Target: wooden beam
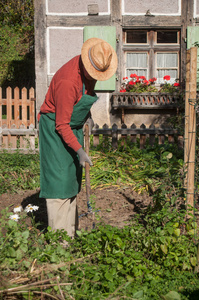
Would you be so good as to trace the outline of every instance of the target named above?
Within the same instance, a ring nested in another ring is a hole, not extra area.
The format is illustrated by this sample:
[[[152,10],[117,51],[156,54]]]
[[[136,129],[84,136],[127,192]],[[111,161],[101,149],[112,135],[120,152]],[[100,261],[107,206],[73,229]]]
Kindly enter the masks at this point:
[[[194,207],[195,185],[195,158],[196,136],[196,111],[195,107],[196,99],[197,75],[197,47],[192,47],[190,50],[190,91],[189,106],[188,127],[188,151],[187,172],[187,205],[189,210],[189,206]],[[193,210],[189,212],[193,214]]]
[[[187,186],[187,172],[188,154],[188,127],[189,111],[189,107],[190,89],[190,50],[191,49],[187,50],[186,63],[186,75],[185,94],[185,121],[184,140],[184,157],[185,171],[186,173],[184,183],[185,189]]]

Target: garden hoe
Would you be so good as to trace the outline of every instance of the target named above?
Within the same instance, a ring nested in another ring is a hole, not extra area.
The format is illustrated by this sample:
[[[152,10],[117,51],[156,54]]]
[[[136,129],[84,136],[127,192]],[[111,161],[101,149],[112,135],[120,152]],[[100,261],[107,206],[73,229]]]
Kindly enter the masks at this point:
[[[85,173],[86,191],[87,205],[88,211],[85,213],[80,215],[79,218],[83,217],[84,216],[88,216],[88,214],[92,214],[93,224],[92,223],[93,230],[95,227],[95,221],[94,223],[95,217],[95,213],[92,208],[90,200],[91,191],[90,182],[90,172],[89,174],[90,167],[88,162],[85,162]],[[85,151],[89,157],[89,125],[87,124],[85,124],[85,129],[84,127],[85,135]]]

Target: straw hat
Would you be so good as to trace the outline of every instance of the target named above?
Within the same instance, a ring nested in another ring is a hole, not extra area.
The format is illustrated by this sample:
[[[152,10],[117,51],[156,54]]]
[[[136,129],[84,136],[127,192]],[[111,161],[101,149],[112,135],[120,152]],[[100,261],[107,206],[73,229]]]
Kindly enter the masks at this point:
[[[97,79],[95,80],[103,81],[108,79],[111,78],[116,71],[117,67],[117,56],[115,51],[111,45],[105,41],[101,39],[97,38],[90,38],[84,42],[81,52],[81,56],[84,66],[86,70],[92,78]]]

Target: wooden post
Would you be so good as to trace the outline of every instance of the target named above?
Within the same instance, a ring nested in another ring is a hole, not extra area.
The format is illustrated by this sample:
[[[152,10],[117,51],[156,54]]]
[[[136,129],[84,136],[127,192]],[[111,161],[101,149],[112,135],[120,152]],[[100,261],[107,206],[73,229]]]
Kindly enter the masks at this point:
[[[189,105],[188,126],[188,138],[187,169],[187,206],[195,207],[194,206],[194,198],[195,192],[194,194],[195,182],[195,157],[196,135],[196,113],[195,109],[196,97],[197,75],[197,47],[192,47],[190,50],[190,92]],[[194,211],[190,211],[191,214]]]
[[[86,186],[86,190],[87,202],[88,208],[92,209],[90,205],[90,196],[91,192],[90,181],[90,175],[89,171],[90,167],[89,163],[86,162],[85,165],[85,176]],[[89,128],[88,124],[85,124],[85,151],[89,157]]]
[[[186,76],[185,95],[185,120],[184,139],[184,155],[185,173],[186,173],[184,181],[184,187],[187,188],[187,171],[188,153],[188,125],[189,111],[189,107],[190,89],[190,50],[191,49],[187,50],[186,65]]]

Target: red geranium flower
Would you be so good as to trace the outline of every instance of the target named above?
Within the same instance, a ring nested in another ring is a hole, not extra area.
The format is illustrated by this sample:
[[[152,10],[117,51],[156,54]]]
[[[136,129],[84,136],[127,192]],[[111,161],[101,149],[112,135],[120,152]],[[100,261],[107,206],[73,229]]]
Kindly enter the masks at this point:
[[[157,79],[158,78],[154,77],[148,80],[151,82],[153,82],[157,80]]]
[[[125,89],[121,89],[120,92],[126,92],[126,90]]]
[[[131,80],[129,83],[129,85],[134,85],[135,83],[135,82]]]
[[[168,75],[166,75],[162,78],[165,80],[170,80],[170,76]]]
[[[148,80],[144,80],[143,83],[147,85],[149,84],[149,81]]]
[[[180,83],[176,83],[178,82],[174,83],[175,88],[176,87],[180,86]]]
[[[131,74],[130,77],[133,78],[138,78],[138,75],[136,74]]]
[[[139,76],[139,80],[140,79],[146,80],[146,77],[144,76]]]
[[[140,83],[140,80],[136,80],[135,84],[136,83]]]

